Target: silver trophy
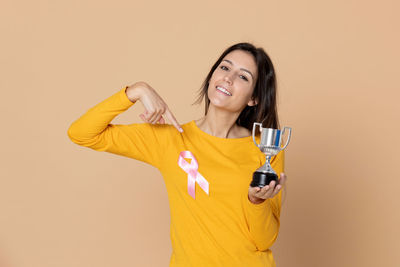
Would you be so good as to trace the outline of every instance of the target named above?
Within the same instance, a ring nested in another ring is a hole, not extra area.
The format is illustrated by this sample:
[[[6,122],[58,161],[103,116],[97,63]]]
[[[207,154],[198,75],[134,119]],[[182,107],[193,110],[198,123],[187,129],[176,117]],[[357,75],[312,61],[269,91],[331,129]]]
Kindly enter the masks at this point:
[[[262,187],[268,185],[273,180],[278,181],[278,176],[271,166],[270,163],[271,157],[277,155],[280,151],[285,149],[289,142],[291,135],[291,127],[284,127],[283,131],[278,129],[268,128],[263,128],[261,123],[254,123],[252,133],[253,140],[255,144],[266,156],[266,160],[265,164],[256,170],[253,174],[253,179],[250,185],[252,187]],[[255,139],[255,131],[257,124],[260,128],[260,132],[261,136],[259,145]],[[288,130],[288,137],[285,145],[281,148],[281,141],[286,129]]]

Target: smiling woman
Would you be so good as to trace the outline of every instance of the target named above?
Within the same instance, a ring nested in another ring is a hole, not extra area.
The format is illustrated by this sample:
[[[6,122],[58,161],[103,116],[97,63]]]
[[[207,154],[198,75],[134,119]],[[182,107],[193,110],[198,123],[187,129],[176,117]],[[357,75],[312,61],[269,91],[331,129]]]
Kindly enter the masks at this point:
[[[145,162],[159,169],[162,175],[167,188],[171,215],[171,240],[173,249],[169,266],[224,266],[236,267],[248,266],[257,267],[276,266],[270,247],[275,241],[279,232],[282,188],[286,178],[283,173],[284,163],[283,150],[271,159],[271,164],[280,177],[277,185],[274,181],[262,188],[250,187],[253,172],[265,163],[265,155],[254,145],[250,130],[254,122],[263,122],[264,127],[277,128],[275,73],[271,61],[262,48],[256,48],[250,43],[240,43],[227,48],[211,69],[202,86],[198,101],[205,100],[205,117],[180,125],[166,103],[148,83],[141,81],[125,87],[90,109],[72,124],[68,130],[68,135],[74,143],[99,151],[109,152]],[[128,125],[110,124],[113,118],[133,106],[139,99],[146,109],[140,116],[145,123],[133,123]],[[167,118],[173,125],[165,123]],[[258,132],[255,138],[259,141]]]
[[[228,118],[236,119],[244,108],[247,106],[253,106],[257,104],[256,100],[252,97],[255,83],[256,81],[251,73],[257,73],[257,67],[252,55],[250,53],[240,50],[235,50],[230,52],[213,73],[210,79],[207,94],[210,104],[208,108],[207,114],[211,121],[215,121],[214,117],[216,113],[224,116]],[[230,97],[220,97],[221,95]],[[235,121],[231,121],[232,125]],[[222,91],[222,94],[218,93]]]
[[[231,90],[236,89],[239,94],[240,101],[234,107],[225,107],[238,115],[234,123],[251,131],[254,122],[263,122],[263,127],[279,129],[279,123],[276,106],[276,76],[274,67],[270,58],[262,48],[257,48],[253,45],[248,43],[238,43],[226,49],[212,67],[203,83],[196,103],[200,103],[204,98],[205,104],[205,115],[207,116],[209,111],[213,110],[213,99],[210,95],[209,87],[214,89],[216,86],[220,86],[232,94]]]

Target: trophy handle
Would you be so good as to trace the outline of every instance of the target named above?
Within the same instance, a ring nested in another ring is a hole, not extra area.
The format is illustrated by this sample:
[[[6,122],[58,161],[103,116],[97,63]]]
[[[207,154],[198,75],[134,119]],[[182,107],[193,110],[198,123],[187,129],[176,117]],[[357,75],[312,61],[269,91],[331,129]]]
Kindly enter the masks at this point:
[[[258,145],[255,139],[255,130],[257,125],[261,126],[260,127],[260,133],[262,130],[262,123],[254,123],[253,126],[252,133],[253,141],[257,147],[259,147],[259,143]]]
[[[287,140],[285,145],[283,146],[285,147],[281,147],[281,150],[284,150],[287,146],[289,142],[291,135],[291,128],[289,127],[284,127],[284,128],[281,135],[282,137],[284,134],[286,129],[288,129],[289,132]]]

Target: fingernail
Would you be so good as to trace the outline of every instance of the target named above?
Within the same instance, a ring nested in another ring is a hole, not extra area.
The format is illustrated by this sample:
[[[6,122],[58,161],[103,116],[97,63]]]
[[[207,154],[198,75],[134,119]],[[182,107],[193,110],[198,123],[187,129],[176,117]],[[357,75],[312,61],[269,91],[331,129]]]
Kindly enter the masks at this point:
[[[178,129],[180,130],[178,131],[183,132],[183,129],[181,128]]]

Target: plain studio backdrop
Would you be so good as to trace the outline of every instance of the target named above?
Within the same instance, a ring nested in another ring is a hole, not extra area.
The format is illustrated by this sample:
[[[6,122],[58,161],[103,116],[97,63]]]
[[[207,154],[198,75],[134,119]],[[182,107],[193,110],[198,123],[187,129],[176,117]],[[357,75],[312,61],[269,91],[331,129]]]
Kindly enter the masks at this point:
[[[171,252],[169,231],[170,223],[168,197],[162,176],[156,168],[141,162],[108,153],[98,152],[72,143],[67,136],[69,126],[89,109],[127,85],[142,80],[148,82],[164,99],[181,124],[202,117],[204,105],[192,106],[201,84],[212,65],[225,48],[237,42],[250,42],[265,49],[275,64],[278,81],[278,109],[281,126],[293,127],[292,138],[286,152],[287,193],[282,208],[280,234],[272,248],[278,267],[399,266],[399,205],[399,90],[399,2],[394,0],[372,1],[148,1],[19,1],[3,0],[0,5],[1,48],[0,53],[1,123],[0,236],[0,267],[89,267],[168,266]],[[144,111],[140,102],[115,118],[112,123],[127,124],[141,121],[138,115]]]

